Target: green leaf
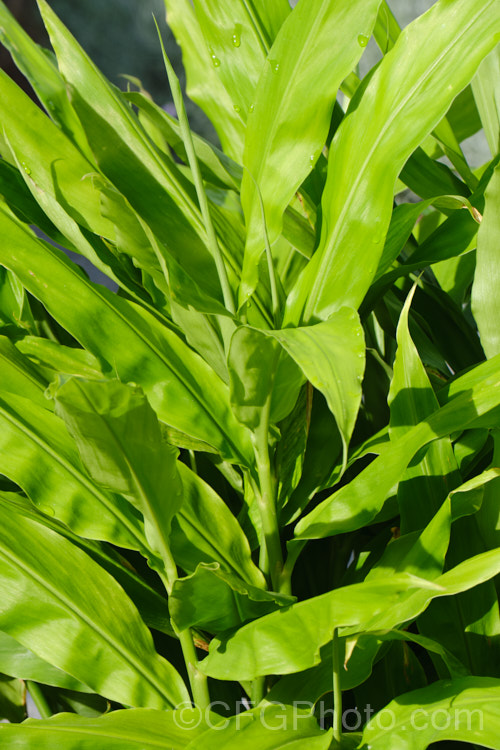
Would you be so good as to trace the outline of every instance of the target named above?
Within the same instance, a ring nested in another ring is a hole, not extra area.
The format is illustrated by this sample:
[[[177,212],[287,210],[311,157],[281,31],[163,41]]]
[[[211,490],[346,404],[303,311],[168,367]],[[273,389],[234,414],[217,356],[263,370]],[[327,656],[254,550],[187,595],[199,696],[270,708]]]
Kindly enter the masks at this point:
[[[210,676],[228,680],[232,679],[245,680],[268,674],[288,674],[309,668],[320,662],[320,648],[331,640],[334,627],[344,628],[339,633],[344,636],[391,629],[418,616],[434,597],[449,596],[468,590],[497,575],[500,570],[500,552],[495,550],[475,556],[436,578],[431,582],[405,573],[341,587],[330,592],[295,604],[287,609],[263,617],[242,627],[232,635],[224,639],[215,638],[211,641],[209,655],[202,663],[203,671]]]
[[[419,196],[425,199],[438,195],[456,194],[469,196],[470,190],[455,174],[448,166],[431,158],[422,148],[418,147],[412,154],[400,172],[399,179]],[[394,190],[398,190],[398,182]]]
[[[0,736],[2,744],[7,750],[22,747],[28,750],[52,750],[56,747],[60,750],[107,750],[162,750],[183,750],[192,739],[194,741],[206,731],[206,724],[198,710],[185,707],[177,712],[169,712],[147,709],[133,709],[114,711],[97,718],[87,718],[68,713],[62,713],[45,720],[30,719],[19,725],[0,725]]]
[[[36,326],[26,292],[16,275],[4,268],[0,268],[0,324],[2,328],[12,325],[20,329],[16,334],[30,332],[34,332]]]
[[[480,425],[479,417],[486,414],[486,423],[495,422],[494,417],[487,417],[499,405],[498,372],[500,355],[493,359],[478,366],[465,375],[456,379],[451,386],[443,391],[441,403],[447,400],[446,404],[417,425],[409,429],[399,439],[381,447],[380,455],[347,485],[338,490],[320,504],[296,525],[295,538],[317,538],[359,528],[370,522],[377,514],[391,491],[399,481],[413,456],[423,447],[432,441],[468,427]]]
[[[0,253],[0,263],[12,269],[16,269],[24,285],[33,295],[41,300],[56,320],[78,339],[85,348],[99,359],[106,375],[115,371],[123,382],[133,382],[141,385],[161,419],[174,427],[216,447],[227,458],[233,461],[236,454],[244,465],[250,460],[251,450],[248,434],[237,422],[230,412],[227,388],[206,363],[175,334],[142,308],[89,281],[62,252],[37,239],[4,208],[0,207],[0,223],[6,243]],[[16,246],[16,254],[9,252],[12,246]],[[242,441],[241,449],[235,445]]]
[[[179,579],[175,582],[169,600],[169,610],[179,632],[192,626],[214,633],[218,633],[241,625],[245,622],[262,616],[294,602],[295,598],[267,591],[250,585],[233,575],[222,570],[218,563],[206,564],[202,562],[191,576]]]
[[[432,519],[428,523],[421,533],[413,532],[399,537],[388,545],[381,558],[369,572],[365,580],[387,577],[395,573],[406,572],[433,581],[442,573],[448,548],[452,522],[462,517],[473,514],[481,507],[482,493],[478,491],[490,482],[495,481],[500,476],[500,469],[490,469],[466,482],[451,492]]]
[[[382,643],[394,641],[404,641],[417,644],[431,653],[439,655],[445,662],[451,677],[462,677],[468,674],[467,669],[449,652],[434,640],[402,630],[391,630],[387,632],[363,634],[348,638],[339,638],[340,661],[343,666],[340,672],[341,686],[343,691],[352,689],[365,682],[370,676]],[[267,701],[294,704],[299,701],[308,701],[315,703],[323,696],[332,691],[332,642],[321,648],[321,662],[316,666],[304,671],[282,677],[271,689],[266,697]]]
[[[408,317],[416,286],[415,284],[407,298],[399,319],[396,337],[398,346],[393,367],[393,376],[388,396],[388,401],[390,408],[390,437],[393,442],[403,436],[409,427],[417,424],[435,411],[439,405],[416,347],[411,337],[408,325]],[[418,463],[414,463],[405,472],[398,488],[398,501],[401,519],[400,525],[403,534],[413,530],[422,528],[436,512],[454,484],[460,479],[449,437],[430,444]],[[421,493],[422,501],[417,510],[414,500],[417,491]]]
[[[406,599],[411,591],[423,586],[427,596],[436,595],[440,589],[433,583],[404,574],[398,574],[388,579],[350,585],[293,605],[285,610],[272,613],[242,627],[228,638],[214,638],[211,642],[209,656],[200,664],[203,671],[210,676],[220,679],[246,680],[272,673],[287,674],[309,668],[320,661],[319,648],[331,640],[333,629],[338,626],[356,623],[360,631],[377,615],[397,607],[402,600]]]
[[[232,337],[229,358],[231,381],[231,396],[233,407],[240,421],[254,429],[260,422],[262,410],[272,392],[271,415],[272,421],[280,421],[286,417],[295,404],[302,381],[295,369],[290,367],[290,360],[281,358],[281,367],[276,370],[278,362],[277,341],[312,385],[323,393],[342,435],[345,461],[347,457],[347,448],[354,426],[361,399],[361,383],[364,367],[364,337],[356,311],[345,308],[338,311],[328,320],[314,326],[276,330],[252,330],[241,326]]]
[[[485,192],[486,205],[478,235],[476,261],[476,267],[472,289],[472,310],[478,326],[482,346],[487,357],[492,357],[500,352],[500,333],[495,323],[500,315],[500,302],[496,293],[500,276],[498,264],[498,249],[500,237],[500,221],[498,215],[498,207],[500,199],[500,166],[497,166]]]
[[[496,749],[500,748],[500,680],[481,677],[465,677],[461,679],[437,682],[425,688],[404,694],[390,703],[379,713],[372,717],[363,732],[363,748],[374,750],[399,750],[403,746],[409,750],[424,750],[433,743],[449,740],[470,742],[474,745]],[[391,717],[390,727],[383,720]]]
[[[186,572],[193,573],[199,563],[220,563],[221,569],[260,589],[266,588],[264,576],[252,560],[250,546],[238,522],[220,496],[205,482],[181,462],[178,467],[181,476],[183,489],[183,501],[178,514],[173,520],[171,538],[172,551],[175,559]]]
[[[36,226],[47,235],[60,244],[65,242],[64,237],[48,218],[40,207],[27,186],[26,181],[16,167],[8,163],[5,156],[0,162],[0,194],[18,218],[28,224]]]
[[[405,28],[391,52],[385,56],[370,80],[356,108],[343,122],[336,134],[330,150],[327,181],[322,202],[324,220],[319,247],[289,298],[287,321],[324,319],[333,311],[344,305],[358,308],[375,274],[390,220],[395,180],[404,163],[423,139],[443,117],[454,98],[470,81],[481,61],[495,45],[500,36],[500,8],[494,0],[477,0],[471,13],[468,0],[458,0],[452,4],[442,1],[435,4],[430,11]]]
[[[313,326],[306,326],[299,328],[289,328],[271,333],[301,369],[306,379],[323,394],[334,417],[342,437],[344,456],[344,467],[347,460],[347,450],[361,401],[361,385],[365,361],[365,349],[363,331],[356,311],[346,308],[342,308],[332,315],[328,320]]]
[[[172,519],[182,503],[182,487],[177,468],[177,450],[162,441],[160,428],[157,417],[140,388],[124,385],[116,381],[87,381],[71,377],[55,391],[56,413],[63,418],[69,431],[76,443],[83,462],[92,479],[104,489],[124,495],[144,516],[146,536],[153,552],[165,560],[165,551],[169,549],[169,535]]]
[[[50,664],[39,657],[5,633],[0,632],[0,672],[24,680],[30,680],[44,684],[82,692],[91,692],[91,688]]]
[[[192,131],[193,142],[196,154],[204,179],[208,182],[220,187],[224,187],[232,189],[239,188],[242,176],[242,170],[240,166],[212,144]],[[186,164],[188,160],[185,146],[180,133],[180,128],[178,120],[170,115],[141,92],[127,92],[126,98],[140,109],[141,113],[147,117],[161,133],[167,143]]]
[[[50,516],[41,514],[29,500],[16,493],[2,492],[0,496],[0,501],[6,508],[7,512],[15,512],[33,520],[63,536],[86,553],[98,564],[114,577],[135,604],[148,627],[153,628],[170,636],[174,636],[171,624],[165,597],[159,594],[157,590],[144,581],[127,560],[109,545],[80,537],[75,534],[65,525]],[[44,683],[45,680],[34,677],[35,681]]]
[[[22,721],[26,716],[26,689],[24,684],[21,680],[13,679],[0,674],[0,719],[16,723]]]
[[[169,25],[182,49],[184,66],[187,79],[187,95],[197,103],[209,118],[216,130],[225,153],[240,164],[242,160],[245,127],[234,107],[233,102],[218,75],[206,43],[194,9],[190,0],[165,0]]]
[[[195,0],[194,7],[212,62],[220,79],[233,103],[233,108],[245,123],[255,99],[255,91],[268,51],[269,40],[260,20],[261,10],[266,5],[265,0],[256,0],[250,4],[242,0],[224,0],[218,3],[217,14],[213,12],[213,4],[205,0]],[[291,11],[281,0],[275,6],[285,10],[283,18]]]
[[[176,260],[181,261],[190,275],[216,298],[221,292],[214,261],[205,244],[206,234],[191,186],[171,159],[163,158],[147,135],[133,111],[119,91],[109,84],[44,0],[37,1],[58,60],[59,67],[71,90],[72,103],[82,123],[90,146],[101,171],[128,200],[134,209],[146,222]]]
[[[7,47],[20,71],[27,77],[38,97],[51,117],[88,158],[90,154],[83,130],[68,98],[65,82],[54,63],[46,52],[36,44],[17,22],[15,18],[1,1],[0,6],[0,40]]]
[[[310,0],[307,4],[299,4],[282,26],[269,54],[254,96],[250,98],[253,109],[248,119],[244,156],[245,169],[242,185],[242,202],[248,230],[239,302],[243,304],[256,287],[258,279],[258,261],[264,249],[264,239],[259,192],[262,196],[270,242],[274,243],[281,234],[283,215],[294,194],[314,166],[327,139],[338,88],[362,56],[363,48],[358,39],[371,36],[380,0]]]
[[[493,549],[500,545],[500,480],[489,483],[484,492],[482,505],[477,517],[478,526],[485,545],[488,549]],[[498,429],[492,432],[494,448],[492,466],[500,466],[500,433]]]
[[[286,417],[293,406],[302,382],[302,376],[300,372],[285,352],[281,352],[278,342],[274,338],[274,332],[240,326],[231,337],[228,360],[231,400],[233,411],[239,421],[246,426],[255,431],[261,422],[266,404],[271,399],[270,412],[272,422],[277,422]]]
[[[108,540],[118,545],[134,549],[143,549],[145,544],[141,520],[124,499],[102,491],[92,483],[83,468],[62,420],[43,407],[26,398],[5,392],[0,392],[0,471],[21,487],[35,504],[46,514],[55,516],[77,533],[87,537]]]
[[[473,93],[472,88],[470,84],[454,101],[447,115],[447,118],[455,134],[457,139],[460,143],[481,130],[482,125]]]
[[[497,46],[484,60],[472,82],[472,89],[481,120],[492,156],[496,156],[500,149],[500,86],[498,81],[500,73],[500,50]]]
[[[95,166],[85,158],[77,147],[4,72],[0,70],[0,117],[5,135],[19,161],[27,177],[31,178],[41,190],[59,202],[62,208],[76,221],[83,226],[111,240],[114,236],[114,227],[101,215],[99,191],[95,189],[90,175],[95,171]]]
[[[134,606],[114,579],[82,551],[54,532],[18,514],[3,512],[0,528],[0,584],[4,595],[0,616],[0,628],[43,659],[88,685],[96,692],[112,700],[139,707],[170,708],[188,699],[187,691],[176,670],[155,652],[152,638]]]
[[[42,369],[51,378],[54,372],[69,375],[77,375],[81,377],[98,379],[103,376],[98,359],[83,349],[65,346],[56,341],[33,336],[26,336],[16,342],[16,349]],[[54,403],[45,397],[46,408],[51,408]]]
[[[206,750],[232,750],[236,746],[242,750],[253,750],[257,747],[261,750],[300,750],[305,747],[311,750],[327,750],[331,746],[332,736],[331,731],[321,731],[315,718],[309,713],[296,708],[292,709],[285,706],[264,706],[226,720],[208,730],[199,738],[194,738],[185,750],[195,750],[201,746]]]
[[[14,346],[7,337],[0,336],[0,357],[2,376],[2,390],[22,396],[42,407],[51,410],[52,406],[50,400],[45,397],[44,393],[48,383],[44,376],[36,366]]]

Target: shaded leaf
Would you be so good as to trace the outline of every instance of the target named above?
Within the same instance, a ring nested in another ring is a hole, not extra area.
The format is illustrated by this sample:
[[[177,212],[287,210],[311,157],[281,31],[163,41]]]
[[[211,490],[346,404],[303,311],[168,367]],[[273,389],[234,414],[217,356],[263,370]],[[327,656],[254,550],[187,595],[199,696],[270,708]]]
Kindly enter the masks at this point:
[[[198,627],[213,634],[239,626],[245,622],[267,614],[279,608],[293,603],[295,598],[271,592],[252,586],[222,569],[218,563],[209,564],[201,563],[190,577],[179,579],[175,582],[169,600],[169,610],[173,620],[180,631],[190,627]]]
[[[83,462],[94,481],[103,488],[123,495],[144,515],[146,536],[153,551],[164,560],[170,559],[168,538],[172,519],[182,503],[182,487],[177,468],[177,450],[162,441],[159,421],[140,388],[123,385],[116,381],[87,381],[71,377],[55,391],[56,413],[63,418],[69,431],[76,443]]]

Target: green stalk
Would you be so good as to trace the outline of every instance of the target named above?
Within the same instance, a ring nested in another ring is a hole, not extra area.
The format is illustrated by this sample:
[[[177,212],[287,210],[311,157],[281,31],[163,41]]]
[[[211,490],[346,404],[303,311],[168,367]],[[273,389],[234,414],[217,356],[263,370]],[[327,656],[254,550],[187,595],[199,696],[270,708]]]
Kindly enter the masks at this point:
[[[260,704],[264,697],[265,693],[265,677],[258,677],[252,681],[251,686],[251,698],[252,706],[256,706]]]
[[[275,486],[272,475],[268,440],[271,402],[271,397],[269,393],[265,406],[263,407],[261,423],[254,433],[253,437],[259,483],[259,491],[257,496],[269,567],[269,571],[273,590],[277,592],[280,590],[283,561],[278,521],[276,509]]]
[[[294,540],[287,545],[288,549],[288,554],[282,570],[279,592],[281,593],[291,595],[292,593],[291,578],[297,559],[307,543],[307,540]]]
[[[336,627],[333,632],[332,654],[333,662],[333,685],[334,707],[333,730],[333,737],[340,747],[342,736],[342,695],[340,679],[340,662],[339,647],[338,630]]]
[[[42,690],[40,685],[38,683],[31,681],[26,681],[26,687],[42,719],[47,719],[51,717],[53,713]]]
[[[179,639],[187,671],[194,702],[201,710],[205,710],[210,704],[210,697],[208,689],[208,677],[198,670],[198,661],[192,633],[189,628],[179,632],[172,622],[172,626]],[[160,573],[160,577],[169,597],[174,583],[178,576],[177,567],[171,555],[170,550],[164,549],[162,552],[162,557],[165,562],[165,573]]]
[[[165,66],[174,102],[178,116],[181,134],[190,166],[207,235],[207,245],[215,261],[223,295],[225,305],[229,312],[234,315],[236,310],[233,294],[229,281],[225,264],[218,242],[211,217],[208,202],[198,161],[196,154],[179,81],[166,54],[164,45],[156,19],[154,19],[160,41]]]

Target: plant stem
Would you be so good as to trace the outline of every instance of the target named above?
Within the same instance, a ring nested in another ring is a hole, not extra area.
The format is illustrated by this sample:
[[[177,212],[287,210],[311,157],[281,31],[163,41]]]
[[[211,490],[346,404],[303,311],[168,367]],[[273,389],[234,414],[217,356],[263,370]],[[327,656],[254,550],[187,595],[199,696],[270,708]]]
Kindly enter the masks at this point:
[[[268,439],[271,399],[270,393],[263,409],[261,422],[254,434],[254,446],[259,482],[258,503],[269,564],[269,569],[272,587],[275,592],[280,591],[283,562],[278,520],[276,510],[275,488],[271,468]]]
[[[208,202],[189,124],[179,81],[167,56],[158,25],[155,18],[155,22],[160,42],[165,66],[179,122],[182,137],[188,160],[192,173],[201,212],[205,226],[208,247],[214,259],[216,265],[225,305],[229,312],[234,315],[236,310],[232,289],[229,282],[227,271],[211,218]]]
[[[172,622],[172,626],[179,639],[191,689],[194,702],[201,710],[205,710],[210,704],[210,697],[208,689],[208,677],[198,670],[198,661],[194,644],[192,633],[189,628],[179,632]],[[166,590],[170,597],[173,585],[178,576],[177,572],[177,568],[169,550],[164,548],[162,556],[165,561],[165,567],[166,573],[160,573],[160,577]]]
[[[208,689],[208,678],[198,668],[198,661],[191,631],[190,628],[178,633],[186,667],[195,705],[200,709],[204,711],[210,704],[210,697]]]
[[[333,737],[340,747],[342,735],[342,694],[340,680],[340,668],[339,647],[338,630],[336,627],[333,632],[332,654],[333,666],[333,685],[334,707],[333,730]]]
[[[265,677],[258,677],[252,681],[251,690],[251,697],[252,707],[259,705],[262,700],[263,700],[265,692]]]
[[[279,589],[282,594],[292,594],[291,579],[294,567],[300,554],[307,543],[307,540],[292,540],[292,542],[287,544],[288,554],[282,570],[280,587]]]
[[[46,719],[51,717],[53,713],[42,690],[41,686],[37,683],[32,681],[26,681],[26,687],[42,719]]]

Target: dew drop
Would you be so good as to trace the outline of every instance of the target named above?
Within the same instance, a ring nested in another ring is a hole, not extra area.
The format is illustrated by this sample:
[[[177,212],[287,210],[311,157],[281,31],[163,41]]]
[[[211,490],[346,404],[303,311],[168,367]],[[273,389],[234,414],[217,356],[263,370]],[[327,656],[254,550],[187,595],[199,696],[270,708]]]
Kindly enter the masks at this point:
[[[366,35],[362,34],[359,34],[357,39],[360,46],[364,48],[367,46],[369,39]]]
[[[22,162],[22,165],[24,170],[28,176],[31,175],[32,171],[26,164],[25,162]]]
[[[250,113],[254,111],[254,109],[255,105],[253,104],[251,104],[249,108],[249,111]]]
[[[233,46],[237,48],[240,47],[241,41],[241,26],[240,24],[236,24],[234,32],[232,36],[232,42]]]
[[[234,105],[234,109],[238,114],[241,110],[241,109],[239,105]]]
[[[219,67],[221,63],[220,62],[219,58],[212,52],[211,55],[212,62],[214,66],[215,67]]]
[[[271,59],[269,59],[269,62],[271,66],[272,71],[275,73],[279,72],[280,64],[278,61]]]

